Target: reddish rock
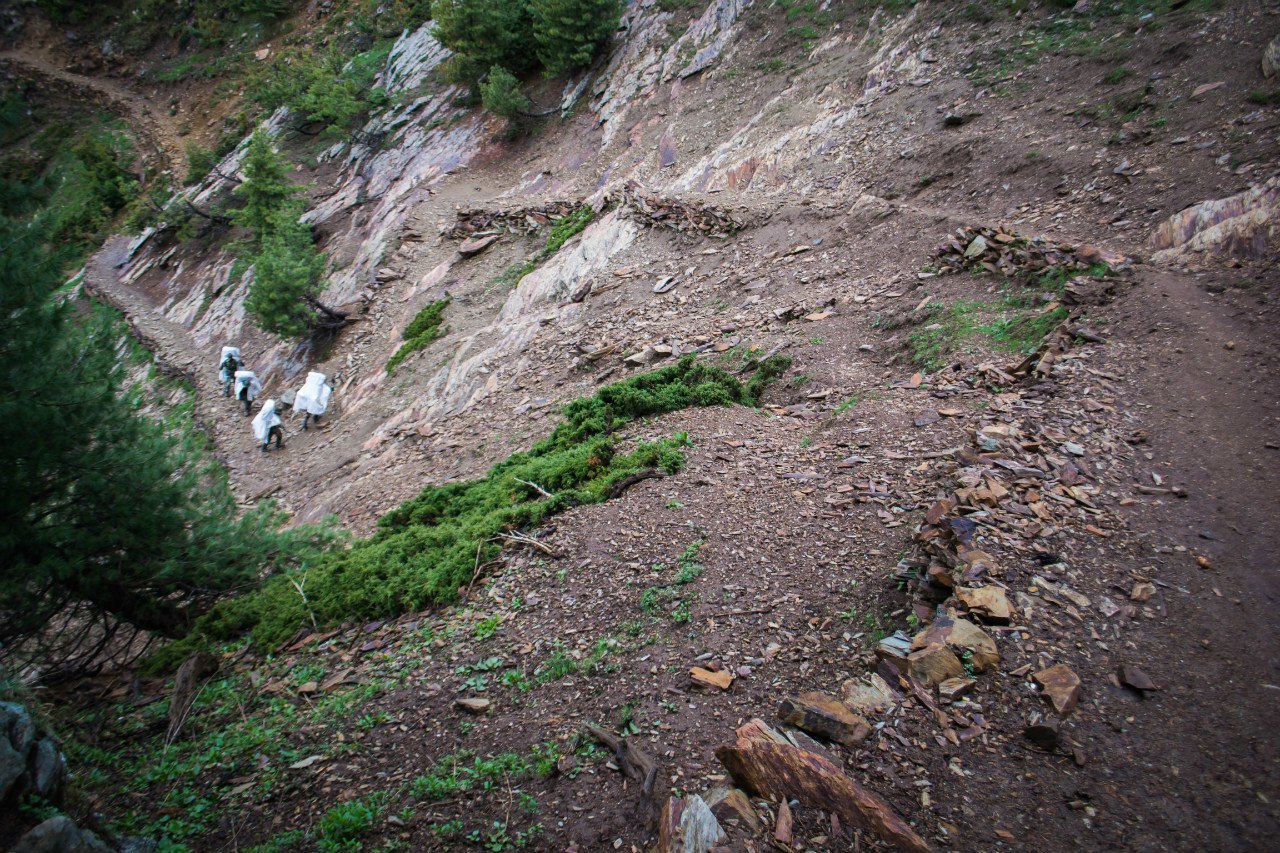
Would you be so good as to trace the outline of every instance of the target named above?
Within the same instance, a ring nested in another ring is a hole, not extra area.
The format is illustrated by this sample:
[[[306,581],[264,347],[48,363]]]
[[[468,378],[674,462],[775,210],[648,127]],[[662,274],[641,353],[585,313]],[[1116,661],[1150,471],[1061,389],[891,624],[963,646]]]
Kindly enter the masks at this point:
[[[964,605],[970,613],[992,623],[1007,624],[1011,619],[1014,612],[1006,593],[1002,588],[990,586],[975,588],[960,587],[956,589],[955,595]]]
[[[963,675],[965,671],[960,661],[952,651],[944,645],[935,643],[913,652],[908,656],[908,674],[927,688],[939,684],[948,679]]]
[[[925,841],[876,794],[864,788],[822,756],[793,746],[780,744],[769,737],[761,735],[757,727],[748,724],[738,730],[738,740],[735,745],[720,747],[715,753],[738,785],[748,792],[774,800],[795,798],[806,805],[836,813],[842,821],[875,834],[888,843],[911,853],[923,853],[930,849]]]
[[[867,720],[854,713],[839,700],[832,696],[818,692],[807,692],[795,697],[788,697],[781,702],[777,715],[783,722],[822,738],[848,746],[853,746],[865,739],[870,733],[871,727]]]
[[[1033,679],[1041,689],[1044,697],[1048,699],[1060,717],[1065,717],[1073,712],[1082,694],[1082,682],[1072,670],[1064,664],[1058,664],[1033,674]]]

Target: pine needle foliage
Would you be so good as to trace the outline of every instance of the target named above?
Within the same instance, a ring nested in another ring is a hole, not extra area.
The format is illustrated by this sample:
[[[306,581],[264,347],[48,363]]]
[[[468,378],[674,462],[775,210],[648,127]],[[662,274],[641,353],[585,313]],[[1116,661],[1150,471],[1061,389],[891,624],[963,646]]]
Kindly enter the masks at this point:
[[[302,573],[270,578],[259,591],[223,603],[201,622],[199,633],[210,639],[226,639],[248,633],[260,648],[273,648],[305,625],[337,623],[349,619],[381,618],[456,599],[459,589],[473,580],[477,567],[496,558],[501,548],[500,534],[534,527],[555,514],[575,506],[603,502],[619,482],[648,468],[674,472],[682,466],[684,437],[636,444],[629,452],[622,449],[616,432],[637,419],[696,406],[755,404],[767,384],[787,369],[791,360],[777,356],[760,364],[750,382],[742,383],[727,372],[689,356],[672,365],[604,387],[592,397],[575,401],[564,408],[564,420],[546,439],[494,466],[482,479],[430,487],[382,518],[374,535],[343,552],[333,552]],[[189,647],[178,645],[163,662],[176,664]],[[554,496],[549,498],[526,483],[534,483]]]
[[[530,8],[534,23],[533,32],[539,61],[548,72],[555,74],[590,65],[619,23],[623,5],[617,0],[530,0]]]
[[[181,636],[216,597],[255,581],[260,572],[289,565],[310,533],[279,533],[282,515],[268,506],[241,515],[223,472],[204,455],[199,435],[144,418],[142,393],[128,387],[118,345],[127,334],[122,323],[104,309],[87,310],[55,295],[63,283],[59,259],[40,245],[46,227],[38,215],[30,225],[0,220],[0,314],[7,322],[0,340],[0,600],[0,653],[9,655],[22,644],[43,636],[50,621],[76,607],[88,623],[126,624],[169,637]]]

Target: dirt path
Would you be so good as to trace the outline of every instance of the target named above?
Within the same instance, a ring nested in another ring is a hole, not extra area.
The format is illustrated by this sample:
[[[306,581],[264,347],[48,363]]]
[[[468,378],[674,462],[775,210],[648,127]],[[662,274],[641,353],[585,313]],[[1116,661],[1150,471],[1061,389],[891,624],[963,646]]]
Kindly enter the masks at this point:
[[[1280,664],[1273,653],[1280,643],[1275,607],[1280,600],[1280,534],[1272,519],[1280,498],[1280,375],[1276,364],[1274,303],[1250,292],[1229,288],[1214,296],[1206,288],[1239,281],[1220,273],[1203,280],[1184,274],[1160,273],[1144,280],[1119,307],[1120,330],[1134,343],[1141,366],[1134,409],[1147,408],[1141,425],[1149,434],[1150,471],[1189,491],[1186,500],[1171,498],[1136,506],[1131,528],[1150,544],[1169,588],[1170,618],[1143,637],[1144,652],[1161,668],[1167,691],[1136,708],[1125,725],[1135,758],[1125,774],[1135,783],[1130,797],[1141,804],[1145,844],[1169,837],[1200,838],[1206,849],[1260,849],[1275,826],[1275,798],[1280,790],[1280,757],[1272,730],[1280,687]],[[1200,568],[1195,557],[1208,558],[1211,568]]]
[[[42,57],[22,49],[0,52],[0,68],[61,93],[72,99],[100,106],[124,119],[139,138],[159,159],[162,168],[179,177],[185,170],[186,158],[176,126],[165,116],[154,111],[146,98],[110,80],[84,76],[63,70]]]
[[[195,424],[211,439],[216,457],[233,473],[230,481],[237,494],[248,500],[261,499],[271,482],[258,478],[242,461],[254,449],[248,422],[238,404],[225,398],[215,369],[217,354],[192,346],[188,330],[166,319],[143,293],[121,283],[118,268],[126,259],[130,237],[118,235],[109,239],[87,262],[84,275],[85,288],[93,295],[122,313],[134,334],[156,357],[158,369],[165,374],[182,378],[194,388]]]

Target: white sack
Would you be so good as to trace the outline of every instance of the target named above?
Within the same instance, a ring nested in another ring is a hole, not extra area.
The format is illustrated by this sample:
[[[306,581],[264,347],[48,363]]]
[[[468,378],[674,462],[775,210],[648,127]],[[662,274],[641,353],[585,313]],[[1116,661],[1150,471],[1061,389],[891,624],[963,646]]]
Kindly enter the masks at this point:
[[[325,383],[326,379],[325,374],[317,372],[309,372],[306,381],[300,390],[296,393],[293,405],[295,409],[317,416],[325,414],[333,389]]]
[[[234,390],[236,398],[238,399],[243,388],[248,386],[248,400],[253,401],[262,390],[262,384],[253,371],[245,370],[238,370],[235,374],[235,386]]]
[[[241,352],[240,348],[231,346],[223,346],[219,362],[219,376],[224,383],[232,378],[222,367],[229,355],[233,355],[238,363],[242,363],[241,358]]]
[[[269,432],[272,427],[281,425],[282,421],[276,412],[276,401],[270,398],[264,404],[262,409],[254,418],[252,422],[252,428],[255,436],[260,443],[267,443]]]

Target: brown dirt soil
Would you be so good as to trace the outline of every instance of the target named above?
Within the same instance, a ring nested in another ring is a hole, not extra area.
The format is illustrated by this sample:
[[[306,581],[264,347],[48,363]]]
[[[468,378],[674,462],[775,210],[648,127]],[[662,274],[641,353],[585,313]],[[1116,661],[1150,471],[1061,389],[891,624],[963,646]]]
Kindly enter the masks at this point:
[[[930,618],[926,589],[900,582],[905,569],[930,560],[916,539],[935,500],[994,482],[1010,496],[977,505],[978,541],[995,567],[982,582],[1006,589],[1017,610],[1010,625],[986,625],[1002,656],[966,699],[943,707],[946,723],[915,699],[873,718],[873,735],[855,747],[813,745],[882,797],[938,850],[1264,850],[1280,825],[1276,739],[1278,537],[1270,518],[1280,501],[1280,419],[1275,259],[1195,259],[1183,267],[1137,264],[1091,303],[1071,306],[1106,343],[1076,343],[1044,378],[999,378],[1021,357],[978,335],[958,341],[942,367],[912,382],[911,339],[937,320],[925,303],[1000,299],[1008,283],[990,274],[919,278],[935,246],[958,225],[997,223],[1139,256],[1153,225],[1193,201],[1224,196],[1277,172],[1277,110],[1244,101],[1260,85],[1256,56],[1280,20],[1265,4],[1236,2],[1205,15],[1174,16],[1118,54],[1048,55],[1004,79],[1005,96],[983,93],[958,72],[888,93],[861,123],[839,131],[839,152],[800,163],[776,191],[707,194],[713,204],[742,204],[761,224],[724,243],[647,230],[602,276],[620,286],[588,299],[576,325],[548,325],[522,353],[516,378],[430,435],[411,434],[359,449],[463,333],[485,327],[503,303],[491,280],[533,246],[512,237],[453,269],[451,334],[408,363],[402,380],[355,417],[236,478],[273,477],[300,510],[322,477],[351,483],[337,511],[358,531],[427,483],[473,474],[551,431],[556,406],[629,372],[618,360],[587,372],[571,361],[582,343],[724,340],[789,354],[795,363],[758,409],[689,409],[628,427],[628,440],[688,433],[687,466],[677,475],[640,482],[614,501],[568,511],[532,533],[551,553],[514,545],[458,606],[327,632],[263,658],[235,650],[225,661],[245,704],[191,721],[193,739],[234,731],[273,702],[309,714],[329,697],[359,696],[359,707],[298,723],[281,735],[294,756],[322,756],[304,767],[267,755],[143,790],[91,789],[91,808],[113,818],[173,795],[181,782],[217,791],[218,815],[192,849],[242,850],[291,829],[314,829],[336,804],[382,792],[388,801],[360,844],[370,849],[510,849],[489,835],[501,821],[510,837],[538,826],[529,850],[648,850],[657,809],[669,793],[700,793],[726,776],[713,751],[753,716],[773,722],[780,699],[810,689],[839,695],[841,683],[875,668],[874,641]],[[166,684],[119,675],[66,695],[68,732],[129,761],[149,751],[139,732]],[[511,163],[485,159],[417,211],[412,226],[427,232],[460,202],[487,204],[525,170],[569,160],[584,128],[571,122]],[[485,758],[550,743],[567,757],[547,778],[499,772],[485,785],[433,798],[412,783],[461,748]],[[1062,662],[1083,680],[1081,704],[1063,723],[1061,748],[1044,751],[1022,735],[1047,709],[1030,676]],[[953,9],[934,52],[956,67],[1023,38],[1017,21],[973,22]],[[648,799],[580,735],[586,722],[625,732],[660,763],[656,797]],[[734,83],[713,73],[692,81],[638,137],[653,149],[666,121],[714,105],[712,119],[732,128],[735,103],[706,101]],[[878,849],[879,841],[800,803],[792,850]],[[400,325],[437,294],[406,293],[452,246],[424,246],[380,307]],[[787,83],[758,70],[777,43],[765,40],[731,59],[753,104]],[[768,838],[728,825],[732,850],[788,849],[770,840],[778,804],[757,802]],[[820,90],[841,80],[841,66],[816,60],[785,73]],[[734,675],[728,691],[699,687],[688,675],[695,664]],[[1140,667],[1161,689],[1139,693],[1115,679],[1119,666]],[[243,424],[227,422],[219,450],[244,457]],[[981,457],[974,436],[987,426],[1015,433]],[[1115,101],[1136,86],[1146,107],[1136,116],[1116,115]],[[457,697],[488,698],[486,714],[459,711]],[[941,126],[945,111],[982,113],[957,128]],[[677,289],[654,296],[654,279],[679,273]],[[359,329],[330,356],[337,364],[365,335]],[[817,189],[789,194],[784,183],[804,175]],[[1219,79],[1227,84],[1193,100],[1194,86]],[[586,189],[600,174],[585,167],[576,187]],[[779,319],[774,310],[803,306],[799,319]],[[1121,84],[1101,81],[1123,63]]]

